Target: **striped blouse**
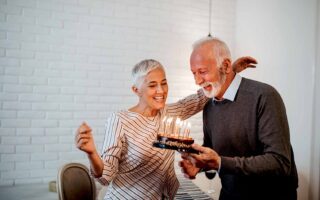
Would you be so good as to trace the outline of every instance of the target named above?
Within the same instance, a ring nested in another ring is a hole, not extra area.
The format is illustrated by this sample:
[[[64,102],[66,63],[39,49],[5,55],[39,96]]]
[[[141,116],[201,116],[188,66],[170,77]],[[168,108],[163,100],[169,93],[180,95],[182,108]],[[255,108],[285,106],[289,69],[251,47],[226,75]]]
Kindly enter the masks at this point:
[[[191,95],[173,104],[167,104],[155,117],[146,117],[134,112],[126,110],[115,112],[107,119],[105,137],[101,155],[104,165],[102,176],[96,179],[102,184],[108,186],[107,192],[104,199],[144,199],[160,199],[165,196],[170,199],[173,199],[179,187],[179,183],[175,174],[174,163],[174,151],[161,149],[153,147],[152,144],[156,139],[161,119],[166,115],[179,117],[182,119],[186,119],[202,110],[208,99],[204,95],[201,89],[195,94]]]

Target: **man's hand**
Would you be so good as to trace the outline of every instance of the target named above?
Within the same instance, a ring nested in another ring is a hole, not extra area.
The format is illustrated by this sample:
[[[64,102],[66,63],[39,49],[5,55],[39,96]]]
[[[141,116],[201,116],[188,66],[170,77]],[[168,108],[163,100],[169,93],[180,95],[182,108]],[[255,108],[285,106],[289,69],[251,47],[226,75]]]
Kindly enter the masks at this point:
[[[209,148],[205,147],[203,147],[197,144],[192,144],[192,148],[200,152],[198,153],[200,154],[194,154],[182,153],[182,156],[181,156],[183,160],[178,163],[181,168],[182,173],[184,173],[184,176],[190,179],[195,179],[196,175],[200,170],[200,169],[209,170],[218,170],[221,162],[221,159],[219,155],[213,150]]]
[[[190,159],[190,161],[196,166],[194,167],[201,168],[207,170],[218,170],[221,162],[221,158],[220,157],[215,151],[210,148],[204,147],[197,144],[192,144],[192,148],[200,152],[198,153],[200,154],[190,154],[190,156],[194,159]]]
[[[254,68],[256,67],[255,64],[258,64],[257,60],[249,56],[245,56],[247,57],[241,57],[236,60],[232,65],[233,71],[236,73],[238,73],[246,69],[247,68]]]

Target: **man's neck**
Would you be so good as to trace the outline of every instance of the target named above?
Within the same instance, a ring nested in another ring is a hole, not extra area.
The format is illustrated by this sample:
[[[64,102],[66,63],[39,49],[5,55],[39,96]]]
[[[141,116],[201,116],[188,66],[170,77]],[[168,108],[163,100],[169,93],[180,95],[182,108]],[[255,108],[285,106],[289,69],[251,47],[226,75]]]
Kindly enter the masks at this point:
[[[221,87],[221,89],[219,93],[215,98],[217,100],[223,100],[223,96],[230,85],[235,77],[236,74],[233,72],[231,73],[226,75],[226,79],[224,83]]]

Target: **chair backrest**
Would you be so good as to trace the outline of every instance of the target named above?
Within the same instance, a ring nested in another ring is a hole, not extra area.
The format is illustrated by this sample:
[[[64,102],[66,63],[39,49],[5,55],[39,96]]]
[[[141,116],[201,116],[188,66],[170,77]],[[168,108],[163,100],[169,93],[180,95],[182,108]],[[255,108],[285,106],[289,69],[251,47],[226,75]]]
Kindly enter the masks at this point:
[[[80,163],[67,163],[60,168],[58,173],[57,182],[57,191],[59,196],[59,200],[95,200],[96,196],[96,188],[95,183],[92,177],[90,176],[88,168],[84,165]]]

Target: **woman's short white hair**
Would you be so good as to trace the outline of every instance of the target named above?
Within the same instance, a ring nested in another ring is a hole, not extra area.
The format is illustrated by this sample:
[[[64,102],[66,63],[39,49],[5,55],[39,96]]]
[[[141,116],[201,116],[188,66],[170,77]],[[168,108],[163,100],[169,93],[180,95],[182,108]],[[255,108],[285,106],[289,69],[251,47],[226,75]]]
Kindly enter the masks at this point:
[[[132,70],[132,77],[133,85],[138,88],[140,87],[144,80],[144,78],[149,72],[158,68],[162,69],[164,72],[165,70],[161,63],[153,59],[146,59],[141,61],[134,66]]]
[[[192,47],[193,47],[193,50],[205,44],[209,43],[213,43],[213,52],[217,62],[217,66],[221,67],[224,59],[227,58],[231,60],[231,54],[229,49],[225,42],[224,42],[216,37],[207,36],[207,37],[201,39],[195,42]]]

